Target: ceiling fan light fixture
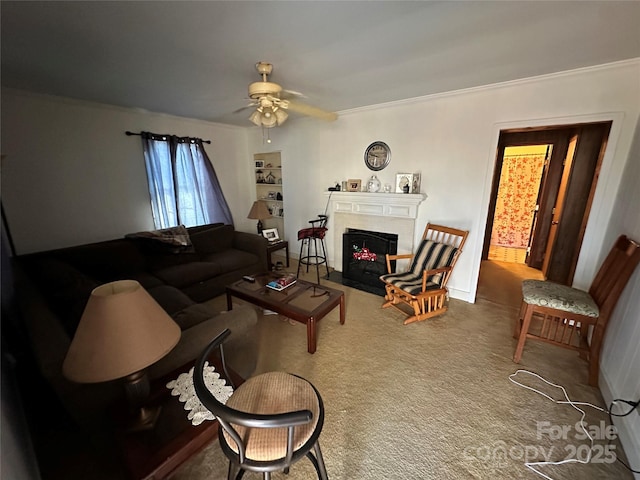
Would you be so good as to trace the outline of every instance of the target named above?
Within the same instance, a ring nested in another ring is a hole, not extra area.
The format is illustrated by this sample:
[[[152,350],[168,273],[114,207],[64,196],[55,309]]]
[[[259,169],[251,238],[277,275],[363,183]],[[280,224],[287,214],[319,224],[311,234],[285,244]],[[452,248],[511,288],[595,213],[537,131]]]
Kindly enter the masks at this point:
[[[278,126],[282,125],[287,119],[288,118],[288,114],[282,109],[279,109],[275,110],[275,115],[277,123]]]
[[[271,128],[277,125],[277,119],[275,115],[273,115],[271,111],[267,109],[262,115],[262,125],[266,128]]]
[[[249,118],[249,120],[257,126],[261,126],[262,124],[262,113],[257,110],[253,112]]]

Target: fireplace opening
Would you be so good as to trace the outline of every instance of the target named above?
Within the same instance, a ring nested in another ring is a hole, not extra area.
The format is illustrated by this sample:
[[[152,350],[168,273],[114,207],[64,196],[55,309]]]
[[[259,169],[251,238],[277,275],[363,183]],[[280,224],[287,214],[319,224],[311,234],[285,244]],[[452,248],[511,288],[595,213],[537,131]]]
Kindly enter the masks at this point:
[[[379,276],[387,273],[385,254],[397,254],[398,235],[395,234],[348,228],[343,235],[342,284],[384,296],[385,292],[384,284],[379,280]],[[395,260],[391,266],[395,271]]]

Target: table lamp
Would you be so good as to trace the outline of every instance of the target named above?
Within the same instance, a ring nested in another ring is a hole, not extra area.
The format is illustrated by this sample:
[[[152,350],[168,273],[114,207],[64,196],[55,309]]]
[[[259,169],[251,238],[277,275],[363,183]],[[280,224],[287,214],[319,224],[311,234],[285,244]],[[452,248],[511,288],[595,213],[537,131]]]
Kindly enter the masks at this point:
[[[143,406],[149,394],[150,387],[146,368],[166,355],[179,341],[182,330],[137,281],[122,280],[101,285],[93,290],[85,308],[63,364],[63,375],[70,380],[79,383],[97,383],[123,378],[127,400],[136,413],[130,430],[140,430],[152,427],[159,413],[159,409],[150,409]]]
[[[263,227],[262,220],[272,217],[266,204],[262,201],[259,200],[254,202],[248,215],[247,218],[252,219],[258,219],[257,230],[258,234],[262,234]]]

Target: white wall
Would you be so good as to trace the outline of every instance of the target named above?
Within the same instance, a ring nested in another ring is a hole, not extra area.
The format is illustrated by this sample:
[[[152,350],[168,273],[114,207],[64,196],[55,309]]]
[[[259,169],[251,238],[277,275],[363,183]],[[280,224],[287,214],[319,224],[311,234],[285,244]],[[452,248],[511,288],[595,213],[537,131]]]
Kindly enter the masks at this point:
[[[250,168],[246,129],[176,117],[46,96],[36,95],[5,89],[2,93],[2,153],[5,157],[2,162],[2,201],[16,249],[19,254],[117,238],[127,233],[153,228],[147,183],[140,137],[124,135],[125,130],[137,132],[142,130],[202,138],[213,142],[204,146],[212,162],[239,229],[249,231],[254,227],[245,219],[251,205],[246,193],[250,189]]]
[[[391,165],[377,174],[382,183],[393,183],[397,172],[422,172],[422,190],[429,196],[419,209],[418,225],[423,225],[430,221],[470,229],[468,243],[449,284],[453,297],[473,302],[475,298],[497,141],[501,129],[607,120],[614,121],[576,273],[575,285],[588,285],[593,276],[618,187],[640,111],[640,61],[636,60],[498,85],[415,99],[343,113],[337,121],[329,124],[313,119],[293,119],[283,129],[271,129],[272,144],[263,144],[260,129],[252,129],[250,136],[250,152],[282,150],[285,199],[285,237],[296,244],[296,231],[325,209],[326,199],[321,193],[336,182],[350,178],[367,179],[373,173],[364,166],[363,153],[367,145],[376,140],[386,141],[392,151]],[[329,256],[338,248],[329,237]]]
[[[637,268],[624,291],[610,320],[604,341],[601,362],[601,371],[600,388],[608,405],[612,399],[619,398],[636,401],[640,398],[640,268]],[[635,240],[640,242],[640,190],[637,183],[640,178],[640,124],[637,128],[629,160],[624,171],[623,179],[617,196],[613,215],[606,231],[606,244],[599,256],[602,262],[610,246],[620,234],[624,233]],[[640,411],[627,417],[615,419],[627,456],[636,470],[640,469]],[[640,474],[635,476],[640,480]]]

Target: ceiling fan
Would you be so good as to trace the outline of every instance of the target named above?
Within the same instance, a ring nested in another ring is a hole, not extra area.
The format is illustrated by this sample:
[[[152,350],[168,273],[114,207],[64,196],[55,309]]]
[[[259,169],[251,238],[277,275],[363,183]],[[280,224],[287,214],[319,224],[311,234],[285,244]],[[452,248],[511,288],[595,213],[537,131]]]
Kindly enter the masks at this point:
[[[270,128],[282,125],[288,118],[287,110],[328,121],[333,121],[337,119],[338,114],[284,97],[293,96],[302,96],[297,92],[285,90],[278,84],[268,81],[268,76],[272,73],[273,65],[265,62],[257,62],[256,69],[262,77],[262,81],[251,83],[248,88],[249,97],[253,100],[250,104],[234,112],[239,112],[247,108],[257,107],[249,118],[255,125]]]

